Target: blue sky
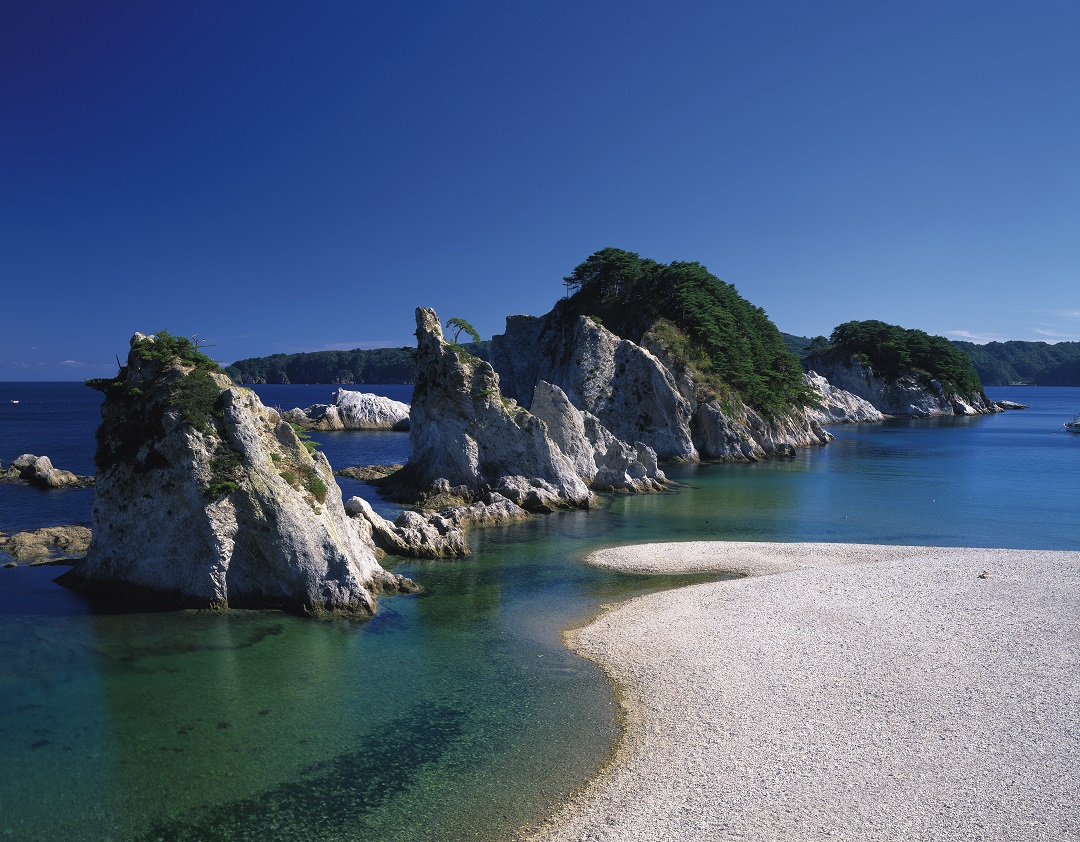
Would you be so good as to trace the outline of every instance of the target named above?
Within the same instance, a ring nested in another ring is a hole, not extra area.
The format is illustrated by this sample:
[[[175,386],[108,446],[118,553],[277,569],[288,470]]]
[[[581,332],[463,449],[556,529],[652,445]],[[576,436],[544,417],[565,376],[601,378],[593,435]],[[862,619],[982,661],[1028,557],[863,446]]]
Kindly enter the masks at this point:
[[[112,373],[134,330],[199,334],[221,362],[277,352],[413,344],[413,310],[420,305],[470,320],[485,337],[501,331],[507,314],[546,312],[562,293],[561,278],[594,250],[614,245],[660,261],[699,260],[793,334],[822,335],[846,320],[873,318],[957,339],[1080,340],[1080,3],[1068,2],[563,2],[182,2],[34,2],[6,6],[0,40],[0,266],[5,318],[0,335],[0,380],[73,379]]]

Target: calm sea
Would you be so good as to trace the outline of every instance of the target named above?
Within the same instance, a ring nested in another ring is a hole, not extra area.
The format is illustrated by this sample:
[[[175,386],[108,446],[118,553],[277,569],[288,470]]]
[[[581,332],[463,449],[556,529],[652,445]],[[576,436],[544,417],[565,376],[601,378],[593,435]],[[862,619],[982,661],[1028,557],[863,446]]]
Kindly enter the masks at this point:
[[[580,563],[586,552],[602,545],[655,540],[796,540],[1080,549],[1080,438],[1061,426],[1080,409],[1080,389],[997,387],[987,393],[1031,404],[1028,410],[971,419],[930,419],[832,428],[838,440],[790,459],[760,464],[674,466],[668,473],[683,485],[671,494],[614,497],[597,511],[561,513],[471,534],[475,556],[457,561],[410,562],[394,568],[422,582],[425,595],[382,599],[378,618],[365,624],[309,621],[270,612],[147,612],[96,602],[52,584],[56,567],[0,569],[0,745],[0,835],[16,839],[215,840],[433,840],[506,839],[514,829],[530,824],[597,770],[614,740],[612,691],[596,670],[563,650],[557,631],[613,599],[684,581],[601,573]],[[79,384],[0,384],[0,462],[26,452],[49,455],[59,467],[90,474],[100,395]],[[91,491],[49,492],[0,483],[0,531],[89,521]],[[334,466],[403,462],[409,453],[407,433],[323,433],[315,435]],[[330,401],[331,386],[256,386],[265,403],[286,408]],[[360,483],[341,481],[346,496],[363,492],[387,516],[397,511]],[[362,387],[406,401],[409,387]]]

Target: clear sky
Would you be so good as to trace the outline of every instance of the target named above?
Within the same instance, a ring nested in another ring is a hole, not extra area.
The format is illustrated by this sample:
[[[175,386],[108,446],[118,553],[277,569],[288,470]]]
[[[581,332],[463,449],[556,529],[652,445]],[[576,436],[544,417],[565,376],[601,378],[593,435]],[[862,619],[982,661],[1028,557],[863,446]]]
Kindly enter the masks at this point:
[[[959,339],[1080,340],[1080,4],[1074,0],[703,2],[420,2],[193,0],[182,2],[35,0],[5,4],[0,31],[0,380],[71,379],[112,374],[134,330],[200,335],[220,362],[277,352],[412,344],[416,305],[470,320],[485,337],[502,331],[506,314],[546,312],[563,292],[560,278],[596,249],[614,245],[660,261],[698,260],[766,311],[784,332],[827,335],[841,321],[873,318]]]

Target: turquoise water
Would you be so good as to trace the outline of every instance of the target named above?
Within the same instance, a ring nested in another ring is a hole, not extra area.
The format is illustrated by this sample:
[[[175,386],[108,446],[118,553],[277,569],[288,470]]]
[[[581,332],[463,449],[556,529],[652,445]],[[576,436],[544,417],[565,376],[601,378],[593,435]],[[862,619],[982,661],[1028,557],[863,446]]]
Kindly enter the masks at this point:
[[[567,654],[557,632],[607,601],[674,582],[593,571],[580,562],[588,550],[605,545],[654,540],[809,540],[1080,549],[1080,438],[1060,426],[1080,408],[1080,389],[988,389],[1033,409],[973,419],[906,421],[833,428],[838,440],[787,460],[753,465],[674,466],[669,473],[683,485],[675,493],[609,498],[599,511],[562,513],[471,534],[475,555],[467,560],[408,563],[396,568],[424,584],[425,595],[382,599],[378,618],[366,624],[309,621],[270,612],[130,612],[52,585],[57,567],[0,569],[0,698],[4,699],[0,722],[0,834],[19,839],[306,839],[423,840],[506,839],[595,772],[614,740],[612,692],[594,667]],[[25,450],[49,454],[58,465],[86,473],[97,409],[95,394],[72,384],[4,384],[0,386],[0,458],[4,463]],[[89,496],[4,487],[1,530],[89,519]],[[407,453],[407,434],[318,434],[334,466],[392,461]],[[331,387],[272,387],[288,406],[328,400]],[[33,422],[13,413],[13,406],[34,411]]]

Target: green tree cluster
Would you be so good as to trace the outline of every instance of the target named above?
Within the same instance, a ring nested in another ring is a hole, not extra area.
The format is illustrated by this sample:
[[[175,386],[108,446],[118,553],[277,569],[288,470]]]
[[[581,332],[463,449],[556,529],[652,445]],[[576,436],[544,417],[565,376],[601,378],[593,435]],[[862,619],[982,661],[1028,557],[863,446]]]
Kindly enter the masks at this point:
[[[745,300],[734,287],[713,275],[699,262],[674,262],[665,265],[624,250],[606,247],[590,256],[563,279],[572,295],[562,306],[577,314],[599,317],[608,329],[633,341],[640,341],[645,333],[662,323],[676,329],[666,337],[672,342],[676,333],[687,338],[680,354],[712,383],[720,383],[752,407],[769,415],[808,399],[798,358],[786,348],[783,337],[764,311]]]

